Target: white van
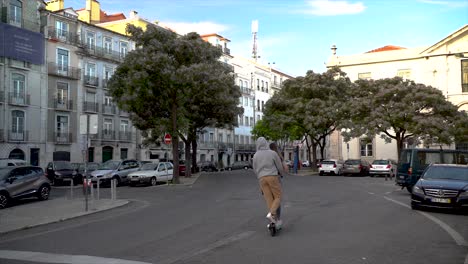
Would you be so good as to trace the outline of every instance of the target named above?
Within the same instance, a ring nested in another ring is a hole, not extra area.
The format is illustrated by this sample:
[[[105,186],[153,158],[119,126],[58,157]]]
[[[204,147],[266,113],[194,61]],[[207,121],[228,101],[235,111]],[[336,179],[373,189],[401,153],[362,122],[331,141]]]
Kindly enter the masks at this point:
[[[4,167],[17,166],[29,165],[26,161],[18,159],[0,159],[0,167]]]

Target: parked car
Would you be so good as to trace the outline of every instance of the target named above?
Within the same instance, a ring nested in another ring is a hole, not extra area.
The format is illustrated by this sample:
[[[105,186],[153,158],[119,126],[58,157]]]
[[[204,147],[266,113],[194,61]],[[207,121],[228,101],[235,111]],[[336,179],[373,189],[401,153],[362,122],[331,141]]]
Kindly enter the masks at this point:
[[[51,187],[50,182],[45,175],[42,168],[34,166],[12,166],[8,167],[0,168],[0,209],[6,208],[12,199],[18,199],[32,197],[36,197],[40,200],[46,200],[49,198]]]
[[[229,166],[226,167],[226,170],[230,170],[228,171],[242,169],[248,170],[246,169],[252,168],[252,164],[248,161],[235,161],[234,163]]]
[[[412,189],[411,200],[411,205],[412,209],[418,209],[423,207],[462,209],[468,210],[468,165],[442,164],[432,164],[428,166]]]
[[[59,185],[65,183],[69,184],[71,180],[74,184],[78,184],[79,180],[78,174],[77,174],[76,170],[74,170],[70,162],[68,161],[52,161],[54,162],[49,162],[46,168],[46,175],[52,184],[53,185]]]
[[[310,167],[310,162],[308,160],[304,160],[303,162],[302,160],[302,167]]]
[[[133,172],[128,175],[129,181],[129,186],[134,186],[138,184],[148,184],[154,186],[159,182],[163,181],[166,182],[172,181],[173,177],[173,164],[169,162],[160,162],[158,163],[147,163],[142,166],[139,171]]]
[[[349,159],[344,162],[342,172],[343,175],[357,175],[364,176],[369,175],[370,166],[369,162],[366,161],[361,159]]]
[[[110,160],[105,162],[100,165],[97,170],[96,170],[91,173],[91,182],[96,185],[99,179],[99,184],[110,185],[112,179],[115,179],[117,182],[117,186],[122,185],[120,184],[128,183],[128,174],[136,171],[140,168],[140,164],[137,160],[130,159],[121,161]]]
[[[377,160],[374,160],[370,165],[369,171],[369,175],[372,177],[380,175],[388,176],[388,177],[392,178],[395,176],[397,167],[396,162],[390,159],[381,159]]]
[[[99,167],[99,163],[92,162],[88,162],[86,163],[72,163],[73,170],[74,169],[77,173],[77,177],[76,175],[77,181],[77,183],[83,183],[83,179],[86,177],[85,172],[85,166],[88,176]]]
[[[0,159],[0,167],[17,166],[22,166],[29,165],[25,160],[17,159]]]
[[[197,164],[197,166],[199,169],[199,171],[205,171],[209,172],[218,171],[218,170],[214,162],[206,161],[205,162],[201,162]]]
[[[319,175],[330,174],[337,175],[341,175],[343,166],[343,164],[342,160],[333,159],[329,159],[327,160],[323,160],[319,165]]]
[[[424,149],[412,148],[410,149],[403,149],[401,152],[398,165],[396,179],[396,184],[407,189],[410,193],[414,185],[418,180],[425,169],[431,164],[467,164],[468,158],[468,151],[447,149]]]

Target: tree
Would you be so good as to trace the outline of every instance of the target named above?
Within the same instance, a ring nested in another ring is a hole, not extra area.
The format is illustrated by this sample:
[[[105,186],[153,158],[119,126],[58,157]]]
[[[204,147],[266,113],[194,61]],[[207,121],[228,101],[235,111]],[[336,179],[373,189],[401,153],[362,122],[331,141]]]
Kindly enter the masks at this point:
[[[399,159],[404,141],[409,138],[431,138],[434,143],[449,144],[453,142],[459,121],[463,119],[463,115],[453,104],[446,100],[441,91],[435,88],[409,80],[404,80],[398,77],[375,80],[357,80],[351,94],[353,98],[349,100],[348,109],[350,116],[349,122],[345,125],[349,130],[343,133],[346,140],[363,135],[374,136],[378,134],[389,143],[392,139],[396,140],[398,155]]]
[[[148,25],[145,32],[141,28],[130,25],[126,28],[131,40],[135,42],[137,48],[127,55],[123,63],[119,65],[109,82],[110,93],[120,108],[130,113],[130,117],[137,128],[141,130],[151,130],[156,131],[161,128],[165,128],[172,136],[172,148],[174,167],[179,168],[178,150],[180,131],[187,131],[189,122],[187,118],[189,110],[186,106],[189,101],[190,91],[196,89],[194,78],[200,74],[200,69],[212,70],[214,65],[220,65],[218,60],[221,54],[220,50],[200,38],[198,34],[192,33],[183,36],[179,36],[173,32],[153,25]],[[176,168],[174,172],[174,182],[179,183],[179,172]],[[206,72],[206,75],[217,74],[217,72]]]

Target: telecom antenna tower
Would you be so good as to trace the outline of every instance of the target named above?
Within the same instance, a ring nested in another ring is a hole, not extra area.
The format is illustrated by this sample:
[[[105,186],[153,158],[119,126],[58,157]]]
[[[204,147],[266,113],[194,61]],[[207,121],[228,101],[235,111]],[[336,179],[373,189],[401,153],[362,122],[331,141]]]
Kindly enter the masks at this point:
[[[252,56],[255,61],[257,61],[257,58],[259,58],[258,54],[257,43],[258,24],[258,20],[253,20],[251,26],[252,35],[253,39],[253,43]]]

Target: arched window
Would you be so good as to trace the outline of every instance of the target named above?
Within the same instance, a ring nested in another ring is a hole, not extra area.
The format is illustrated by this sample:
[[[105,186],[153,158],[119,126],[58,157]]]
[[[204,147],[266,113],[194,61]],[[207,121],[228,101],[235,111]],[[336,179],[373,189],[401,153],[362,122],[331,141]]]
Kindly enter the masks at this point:
[[[25,76],[21,74],[16,73],[12,73],[12,82],[11,101],[12,99],[14,103],[17,103],[24,104],[25,100]]]
[[[12,113],[12,132],[15,133],[23,133],[24,131],[24,121],[25,115],[23,111],[15,110],[13,110]]]
[[[25,160],[25,156],[24,152],[20,149],[15,149],[11,151],[9,155],[9,159],[16,159]]]

